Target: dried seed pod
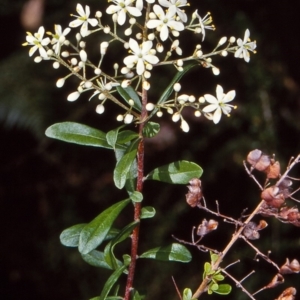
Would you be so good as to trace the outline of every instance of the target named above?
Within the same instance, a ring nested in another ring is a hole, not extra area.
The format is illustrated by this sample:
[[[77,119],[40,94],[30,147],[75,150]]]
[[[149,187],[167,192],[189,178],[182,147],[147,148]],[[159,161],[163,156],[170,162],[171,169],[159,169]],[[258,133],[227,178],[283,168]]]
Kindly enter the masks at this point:
[[[195,206],[200,205],[200,201],[203,196],[202,190],[201,187],[201,182],[198,178],[194,178],[189,181],[190,185],[186,187],[188,187],[189,191],[186,195],[186,200],[188,204],[192,207],[197,207]]]
[[[284,204],[285,200],[283,193],[282,194],[279,188],[280,187],[272,186],[262,191],[261,196],[262,199],[265,200],[268,205],[269,206],[277,208],[279,208]]]
[[[260,220],[259,224],[257,225],[256,230],[261,230],[267,227],[268,225],[266,221],[264,220]]]
[[[254,167],[255,165],[259,160],[262,155],[262,151],[257,149],[256,149],[252,151],[247,155],[247,162]]]
[[[281,266],[280,271],[281,274],[286,274],[299,273],[300,269],[300,265],[298,261],[298,260],[295,259],[290,262],[288,258],[287,257],[285,264]]]
[[[249,222],[245,227],[243,231],[243,235],[248,239],[253,240],[259,239],[260,235],[257,230],[257,224],[253,222]]]
[[[263,154],[261,150],[255,149],[248,154],[247,158],[247,162],[251,165],[252,169],[256,169],[259,171],[265,171],[268,169],[272,162],[272,159],[267,155]]]
[[[272,280],[266,287],[267,288],[273,288],[280,284],[284,283],[284,279],[282,275],[279,273],[275,275]]]
[[[197,233],[198,236],[203,236],[216,229],[217,229],[218,225],[218,222],[212,219],[210,219],[207,223],[207,220],[205,219],[203,219],[202,223],[198,226]]]
[[[294,287],[290,287],[286,289],[283,292],[276,300],[293,300],[295,299],[294,295],[295,296],[297,291],[296,290]]]
[[[277,161],[273,163],[271,163],[271,165],[267,168],[266,172],[268,180],[269,179],[277,179],[280,175],[280,165],[278,161]]]

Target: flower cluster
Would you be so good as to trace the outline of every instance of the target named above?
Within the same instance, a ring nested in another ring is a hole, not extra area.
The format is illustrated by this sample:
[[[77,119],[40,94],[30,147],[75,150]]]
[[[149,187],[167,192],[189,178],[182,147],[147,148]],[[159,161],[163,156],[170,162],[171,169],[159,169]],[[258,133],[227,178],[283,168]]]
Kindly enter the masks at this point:
[[[103,25],[102,20],[102,12],[98,11],[93,16],[89,6],[84,7],[78,3],[76,7],[77,14],[71,14],[75,19],[71,20],[68,27],[63,29],[59,24],[54,26],[54,32],[47,31],[46,34],[51,37],[44,37],[45,30],[42,25],[35,34],[27,32],[26,41],[23,46],[31,46],[28,55],[32,56],[38,49],[39,55],[33,59],[37,63],[44,60],[53,61],[53,68],[59,68],[62,64],[68,71],[66,76],[57,80],[56,87],[61,88],[69,77],[76,76],[79,80],[79,86],[67,97],[67,101],[76,101],[83,92],[91,92],[90,99],[98,98],[99,102],[96,107],[96,113],[104,113],[104,103],[109,99],[126,110],[122,118],[118,116],[118,120],[128,123],[140,121],[140,112],[135,105],[131,105],[129,99],[121,99],[116,95],[122,96],[121,90],[131,88],[138,99],[144,90],[149,90],[151,86],[151,75],[156,67],[166,65],[173,65],[180,73],[187,61],[197,61],[200,66],[211,69],[214,75],[218,75],[220,70],[211,59],[218,55],[224,57],[233,52],[235,58],[242,58],[248,63],[250,59],[250,52],[255,53],[256,42],[250,40],[250,33],[247,28],[243,39],[232,37],[222,37],[215,48],[210,53],[204,53],[201,44],[205,39],[207,30],[215,30],[210,12],[202,18],[197,10],[188,17],[184,7],[190,6],[186,0],[110,0],[111,4],[107,8],[105,12],[112,16],[113,26]],[[216,93],[217,97],[207,94],[195,101],[195,96],[179,95],[175,88],[175,98],[159,104],[148,103],[147,109],[152,108],[158,116],[162,116],[162,110],[166,109],[172,116],[174,122],[181,120],[181,127],[184,131],[188,131],[188,125],[181,115],[184,107],[194,107],[196,116],[203,116],[217,124],[220,120],[222,114],[229,115],[234,106],[226,104],[236,96],[233,90],[224,95],[222,87],[218,84]],[[113,63],[114,74],[106,74],[100,69],[106,54],[112,43],[118,43],[125,49],[123,57],[118,55]],[[93,63],[89,57],[86,37],[100,32],[103,36],[99,46],[100,51],[99,62]],[[185,30],[200,35],[199,43],[195,45],[190,53],[184,54],[180,46],[181,35]],[[72,31],[77,29],[74,43],[68,39]],[[125,40],[120,31],[125,26]],[[135,90],[130,87],[135,85]],[[199,108],[206,103],[205,107]]]

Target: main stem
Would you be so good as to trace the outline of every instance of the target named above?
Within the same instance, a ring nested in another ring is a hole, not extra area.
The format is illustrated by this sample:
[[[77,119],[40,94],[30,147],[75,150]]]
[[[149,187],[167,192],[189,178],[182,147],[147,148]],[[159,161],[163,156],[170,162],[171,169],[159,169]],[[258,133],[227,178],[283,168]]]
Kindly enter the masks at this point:
[[[142,121],[147,119],[147,114],[146,106],[147,102],[147,91],[143,88],[142,95],[142,110],[140,118],[141,122],[139,126],[139,135],[141,139],[138,146],[137,157],[137,164],[138,168],[137,181],[136,191],[141,192],[143,188],[144,168],[144,148],[143,129],[146,123]],[[132,289],[133,285],[137,256],[139,236],[139,232],[140,226],[138,224],[133,231],[132,235],[131,250],[131,261],[129,267],[124,300],[130,300],[130,293]],[[134,202],[134,221],[139,221],[141,213],[141,202]]]

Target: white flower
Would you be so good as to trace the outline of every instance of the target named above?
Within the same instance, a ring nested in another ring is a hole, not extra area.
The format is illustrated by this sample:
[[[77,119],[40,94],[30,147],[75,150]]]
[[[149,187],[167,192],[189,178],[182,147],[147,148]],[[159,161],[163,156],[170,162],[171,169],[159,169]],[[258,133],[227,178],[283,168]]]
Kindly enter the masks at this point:
[[[143,0],[136,0],[136,6],[141,12],[143,9]],[[146,2],[150,3],[150,4],[155,2],[155,0],[146,0]]]
[[[210,113],[214,111],[215,111],[212,117],[213,122],[216,124],[220,121],[222,113],[222,111],[225,115],[229,116],[230,112],[231,112],[232,108],[235,108],[235,106],[227,104],[225,104],[233,100],[235,96],[235,90],[230,91],[226,94],[223,93],[223,88],[219,85],[217,85],[216,92],[217,99],[216,97],[209,94],[204,95],[205,100],[210,104],[203,108],[202,111],[205,113]]]
[[[248,50],[254,52],[255,54],[256,42],[256,41],[251,42],[250,38],[250,32],[248,29],[245,31],[244,40],[240,39],[240,37],[237,41],[237,44],[239,48],[236,51],[234,55],[237,58],[244,58],[245,61],[248,62],[250,61],[250,55],[248,51]]]
[[[215,30],[215,26],[213,25],[208,25],[211,24],[213,20],[212,19],[211,14],[208,12],[202,19],[198,13],[198,10],[196,10],[195,13],[199,20],[199,24],[201,28],[202,37],[202,41],[204,41],[205,35],[205,29],[210,30]]]
[[[187,22],[187,16],[184,12],[184,11],[179,8],[181,7],[190,5],[187,2],[187,0],[169,0],[171,1],[163,0],[158,0],[159,4],[165,7],[169,8],[172,6],[174,6],[176,10],[176,12],[179,17],[183,22]]]
[[[150,19],[147,23],[147,27],[150,29],[156,28],[160,33],[160,38],[163,42],[164,41],[168,38],[169,34],[169,27],[171,31],[180,31],[184,30],[184,26],[181,22],[177,21],[174,20],[174,16],[176,12],[176,10],[175,6],[170,6],[170,7],[166,14],[165,13],[162,8],[158,5],[154,5],[153,8],[154,12],[158,18],[159,19]]]
[[[142,15],[141,11],[137,8],[132,6],[133,0],[110,0],[116,5],[111,5],[107,8],[106,13],[111,14],[117,14],[117,21],[119,25],[123,25],[125,23],[126,19],[126,13],[128,12],[129,14],[134,16],[137,17]]]
[[[43,58],[48,58],[47,52],[43,46],[47,46],[50,42],[50,38],[43,38],[45,31],[44,27],[42,25],[40,28],[39,26],[38,32],[33,35],[29,32],[27,32],[26,41],[28,42],[24,43],[23,42],[23,46],[31,45],[32,46],[29,51],[29,56],[32,56],[38,48],[39,50],[40,56]]]
[[[52,35],[52,37],[51,44],[55,46],[53,46],[54,52],[58,55],[59,55],[61,50],[61,47],[64,43],[66,39],[65,37],[71,30],[69,27],[65,28],[63,32],[62,29],[61,25],[57,25],[55,24],[54,26],[55,32],[54,34],[50,33],[48,34]]]
[[[144,73],[145,69],[145,64],[149,63],[150,65],[158,63],[159,59],[155,55],[151,54],[151,48],[153,44],[152,41],[146,41],[139,45],[136,40],[130,38],[129,42],[129,46],[133,55],[130,55],[124,58],[124,64],[125,64],[127,68],[131,69],[136,63],[136,71],[138,75],[142,75]]]
[[[69,26],[73,28],[80,26],[81,26],[80,33],[83,37],[87,36],[89,34],[88,29],[88,24],[89,24],[94,27],[97,26],[98,22],[99,21],[95,18],[89,18],[90,13],[90,9],[89,6],[86,5],[84,10],[81,4],[78,3],[76,7],[76,10],[79,15],[80,16],[75,16],[78,18],[77,19],[69,23]],[[71,15],[74,16],[76,15]]]

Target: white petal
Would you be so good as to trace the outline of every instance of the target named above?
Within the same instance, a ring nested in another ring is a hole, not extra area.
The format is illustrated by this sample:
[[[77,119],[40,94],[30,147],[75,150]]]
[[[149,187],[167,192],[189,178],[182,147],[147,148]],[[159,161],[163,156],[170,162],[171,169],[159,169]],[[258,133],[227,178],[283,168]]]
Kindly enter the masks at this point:
[[[235,90],[231,90],[233,91],[230,91],[226,94],[222,100],[223,103],[226,103],[231,101],[235,98],[236,94]]]
[[[72,28],[78,27],[78,26],[82,25],[82,24],[84,21],[77,19],[69,23],[69,26]]]
[[[163,25],[161,28],[160,37],[162,41],[164,41],[168,38],[169,32],[167,25]]]
[[[88,19],[88,23],[92,26],[94,27],[97,26],[98,22],[98,20],[94,18],[90,19]]]
[[[121,7],[115,5],[111,5],[106,9],[106,13],[109,14],[113,14],[119,11],[120,9],[121,11]]]
[[[161,6],[160,6],[156,4],[153,6],[153,10],[157,16],[159,16],[160,19],[163,19],[165,16],[165,14]]]
[[[157,28],[162,22],[159,20],[150,20],[148,21],[146,26],[150,29]]]
[[[137,57],[134,55],[130,55],[126,57],[125,57],[123,61],[126,66],[129,65],[134,65],[137,61]]]
[[[40,39],[41,38],[42,39],[45,32],[45,30],[43,26],[40,26],[37,33],[38,33]]]
[[[144,43],[143,41],[142,48],[142,53],[143,53],[147,54],[152,47],[153,44],[152,41],[145,41]]]
[[[146,61],[151,64],[157,64],[159,61],[158,57],[157,57],[153,55],[147,55],[143,57],[145,61]]]
[[[76,7],[76,10],[80,16],[85,16],[85,12],[81,4],[78,3]]]
[[[224,95],[222,86],[218,85],[217,84],[216,93],[218,101],[221,101],[223,99]]]
[[[86,5],[85,8],[85,14],[86,18],[88,18],[90,14],[90,7]]]
[[[177,13],[179,17],[183,22],[187,22],[187,15],[179,9],[177,9]]]
[[[219,108],[219,106],[215,104],[210,104],[206,106],[202,109],[203,112],[208,113],[213,111]]]
[[[213,121],[215,124],[219,123],[219,122],[221,118],[222,113],[220,108],[218,108],[215,112],[213,116]]]
[[[139,59],[137,63],[136,70],[138,75],[142,75],[144,73],[145,69],[144,63],[142,59]]]
[[[137,17],[142,15],[141,11],[137,8],[133,7],[128,7],[126,8],[128,12],[132,15]]]
[[[166,0],[160,0],[158,1],[161,6],[168,7],[170,6],[170,2]]]
[[[137,0],[136,3],[136,8],[138,8],[141,12],[143,9],[143,0]]]
[[[250,36],[250,31],[247,29],[246,29],[244,37],[244,43],[248,43],[247,42]]]
[[[168,26],[173,30],[174,29],[178,31],[180,31],[184,30],[184,25],[180,22],[171,20],[171,21],[168,22]]]
[[[218,102],[218,100],[213,96],[209,94],[205,94],[204,97],[206,101],[213,104],[217,104]]]
[[[123,9],[119,11],[118,16],[118,23],[119,25],[123,25],[125,23],[126,19],[126,14],[124,10]]]
[[[137,41],[131,38],[129,40],[129,46],[131,50],[135,53],[140,53],[141,50],[140,49],[139,45]]]

